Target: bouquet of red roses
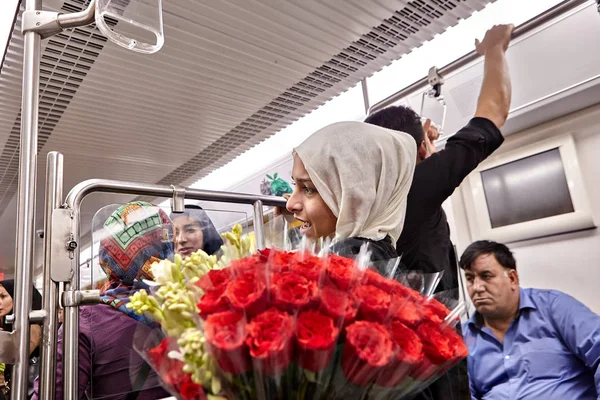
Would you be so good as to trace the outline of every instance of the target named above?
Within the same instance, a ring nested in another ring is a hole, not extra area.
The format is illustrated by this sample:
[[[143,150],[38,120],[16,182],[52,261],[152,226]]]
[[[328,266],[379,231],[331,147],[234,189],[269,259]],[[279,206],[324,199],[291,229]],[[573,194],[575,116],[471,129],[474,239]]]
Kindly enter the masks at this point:
[[[158,288],[151,296],[142,291],[132,297],[131,308],[154,315],[167,336],[159,346],[147,350],[153,365],[167,386],[181,399],[213,398],[217,396],[232,399],[264,399],[409,398],[421,390],[467,355],[465,344],[453,328],[457,315],[433,298],[424,296],[395,280],[383,277],[363,254],[356,260],[332,254],[316,255],[306,250],[291,252],[269,249],[254,251],[251,237],[241,238],[241,227],[225,235],[229,245],[220,261],[199,252],[187,259],[152,265]],[[181,378],[173,384],[174,374]]]

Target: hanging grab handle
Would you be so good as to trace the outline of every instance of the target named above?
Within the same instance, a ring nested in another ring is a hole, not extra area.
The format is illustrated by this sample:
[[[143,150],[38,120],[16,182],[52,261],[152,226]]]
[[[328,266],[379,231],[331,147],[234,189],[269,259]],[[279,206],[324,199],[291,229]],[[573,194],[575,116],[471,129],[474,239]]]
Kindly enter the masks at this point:
[[[96,25],[103,35],[116,44],[127,49],[140,53],[151,54],[155,53],[161,49],[164,43],[162,5],[162,0],[97,0],[95,16]]]

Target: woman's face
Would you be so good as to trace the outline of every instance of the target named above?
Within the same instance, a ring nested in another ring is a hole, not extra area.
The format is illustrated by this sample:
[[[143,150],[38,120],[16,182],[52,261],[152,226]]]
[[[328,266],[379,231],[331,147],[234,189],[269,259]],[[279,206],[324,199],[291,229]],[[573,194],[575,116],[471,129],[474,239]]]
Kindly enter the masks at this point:
[[[13,299],[3,286],[0,285],[0,317],[3,317],[7,315],[12,311],[13,305]]]
[[[312,239],[331,237],[335,234],[337,219],[323,200],[313,184],[303,163],[299,157],[295,154],[293,163],[292,178],[295,183],[294,191],[287,201],[286,209],[293,214],[296,219],[302,222],[301,233]]]
[[[178,254],[185,258],[198,250],[203,248],[203,233],[201,228],[198,224],[198,222],[186,215],[173,219],[175,242],[175,249]]]

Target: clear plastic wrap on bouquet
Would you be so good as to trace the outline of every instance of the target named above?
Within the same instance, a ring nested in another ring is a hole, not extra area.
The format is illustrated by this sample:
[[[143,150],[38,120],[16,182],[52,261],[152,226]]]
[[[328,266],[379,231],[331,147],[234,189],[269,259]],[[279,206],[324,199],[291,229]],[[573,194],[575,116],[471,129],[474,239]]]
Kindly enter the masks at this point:
[[[192,374],[184,372],[184,363],[180,356],[179,346],[177,344],[177,338],[171,337],[165,337],[160,330],[156,330],[147,336],[136,335],[134,345],[135,349],[158,375],[164,388],[171,394],[182,400],[203,400],[207,398],[203,388],[200,384],[194,382],[192,378]]]
[[[432,295],[426,296],[399,281],[405,274],[398,259],[374,263],[370,261],[369,246],[365,245],[351,259],[330,252],[331,242],[310,243],[303,239],[292,241],[286,223],[286,229],[279,234],[286,236],[277,242],[273,228],[268,230],[273,248],[255,251],[252,236],[241,237],[241,226],[224,235],[226,243],[221,260],[199,252],[184,260],[177,257],[174,263],[163,261],[152,266],[158,288],[150,295],[142,293],[133,298],[130,306],[139,312],[153,315],[178,349],[171,350],[171,355],[182,362],[181,370],[190,374],[192,382],[201,386],[209,399],[216,396],[232,399],[409,399],[422,390],[468,354],[464,342],[453,328],[463,306],[457,303],[452,312]],[[146,355],[156,350],[145,348]],[[421,291],[429,285],[419,285]],[[161,376],[166,372],[156,369]]]

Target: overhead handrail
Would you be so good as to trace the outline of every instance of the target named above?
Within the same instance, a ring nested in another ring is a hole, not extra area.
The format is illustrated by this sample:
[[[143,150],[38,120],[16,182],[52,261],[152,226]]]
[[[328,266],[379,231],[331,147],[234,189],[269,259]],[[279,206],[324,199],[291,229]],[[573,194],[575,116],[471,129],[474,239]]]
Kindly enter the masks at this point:
[[[588,2],[590,0],[565,0],[535,17],[516,27],[513,32],[512,37],[513,40],[523,36],[564,14]],[[369,110],[368,114],[374,113],[406,97],[421,91],[430,84],[428,76],[417,81],[393,94],[373,105]],[[445,76],[454,72],[468,65],[477,60],[482,56],[475,51],[469,53],[443,67],[438,70],[440,75]]]

